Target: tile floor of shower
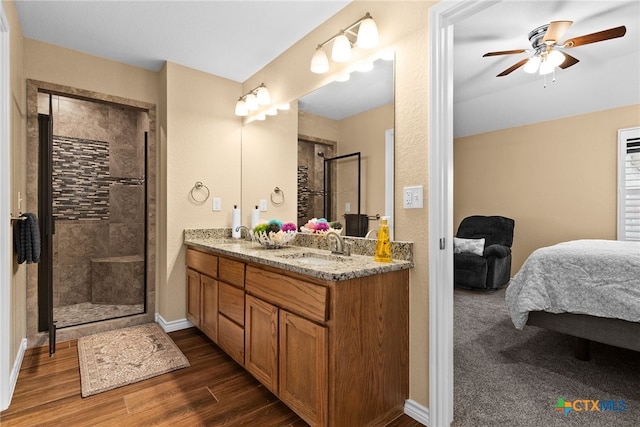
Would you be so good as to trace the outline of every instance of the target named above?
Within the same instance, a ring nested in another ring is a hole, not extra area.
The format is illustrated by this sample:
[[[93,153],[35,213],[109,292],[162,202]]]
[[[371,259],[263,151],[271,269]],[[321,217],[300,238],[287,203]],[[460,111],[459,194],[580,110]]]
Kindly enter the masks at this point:
[[[96,304],[87,302],[64,306],[54,307],[53,314],[57,329],[100,321],[110,319],[144,313],[144,304],[125,304],[121,305],[107,304]]]

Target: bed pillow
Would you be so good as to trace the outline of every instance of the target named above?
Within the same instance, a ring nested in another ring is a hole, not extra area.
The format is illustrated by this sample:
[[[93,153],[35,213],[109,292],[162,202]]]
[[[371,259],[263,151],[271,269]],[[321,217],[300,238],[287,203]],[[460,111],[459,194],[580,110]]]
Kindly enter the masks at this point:
[[[454,237],[454,253],[471,253],[477,255],[482,256],[484,251],[485,240],[484,238],[478,239],[469,239]]]

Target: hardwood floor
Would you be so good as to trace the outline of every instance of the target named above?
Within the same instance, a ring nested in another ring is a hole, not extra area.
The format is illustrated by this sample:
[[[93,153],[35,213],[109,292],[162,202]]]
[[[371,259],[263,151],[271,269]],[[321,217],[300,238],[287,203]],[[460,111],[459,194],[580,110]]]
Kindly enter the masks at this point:
[[[303,427],[308,425],[199,331],[194,327],[169,334],[190,361],[190,367],[86,398],[81,398],[79,370],[76,341],[59,343],[54,358],[49,358],[46,348],[29,350],[25,355],[10,408],[0,414],[1,427],[18,426],[193,426],[252,426]],[[388,427],[417,427],[422,425],[404,414]]]

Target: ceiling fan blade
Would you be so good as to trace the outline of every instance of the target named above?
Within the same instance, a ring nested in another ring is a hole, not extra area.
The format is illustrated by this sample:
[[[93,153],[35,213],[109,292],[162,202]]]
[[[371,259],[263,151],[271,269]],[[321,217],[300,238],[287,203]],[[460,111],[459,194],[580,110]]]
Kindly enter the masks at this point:
[[[565,59],[562,64],[559,65],[560,68],[565,69],[579,62],[579,60],[572,56],[565,53],[564,52]]]
[[[573,21],[552,21],[549,26],[542,41],[543,43],[552,42],[557,43],[571,25],[572,25]]]
[[[602,41],[621,37],[626,34],[626,26],[620,26],[614,28],[594,33],[573,38],[566,41],[563,45],[563,47],[568,48],[579,46]]]
[[[497,77],[505,76],[524,65],[529,59],[530,58],[525,58],[505,70],[496,76]]]
[[[493,52],[489,52],[484,54],[483,57],[497,56],[500,55],[516,54],[526,52],[526,49],[518,49],[516,50],[499,51]]]

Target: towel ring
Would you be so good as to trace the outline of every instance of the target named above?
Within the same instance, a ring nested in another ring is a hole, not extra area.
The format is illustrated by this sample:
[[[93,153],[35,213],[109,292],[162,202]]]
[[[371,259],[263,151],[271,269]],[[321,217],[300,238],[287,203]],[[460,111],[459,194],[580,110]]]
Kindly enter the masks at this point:
[[[201,204],[205,202],[209,198],[210,194],[210,191],[207,186],[202,183],[201,181],[197,181],[192,189],[191,188],[190,194],[194,201]],[[200,190],[204,188],[205,191],[206,189],[206,195],[204,199],[200,200],[194,196],[194,190]]]
[[[284,204],[285,198],[284,193],[279,187],[275,187],[273,191],[270,196],[272,204],[275,206],[280,206]],[[278,201],[274,200],[274,194],[276,199],[280,198],[280,200]]]

